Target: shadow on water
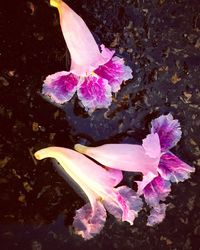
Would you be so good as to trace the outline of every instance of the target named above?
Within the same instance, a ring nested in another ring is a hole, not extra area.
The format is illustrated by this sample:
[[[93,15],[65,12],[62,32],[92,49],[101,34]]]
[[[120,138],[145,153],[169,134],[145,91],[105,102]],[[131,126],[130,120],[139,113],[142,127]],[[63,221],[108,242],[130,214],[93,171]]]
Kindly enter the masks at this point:
[[[43,99],[40,93],[43,79],[49,74],[67,69],[70,59],[59,26],[58,16],[56,10],[48,6],[48,1],[25,0],[21,1],[13,1],[1,2],[0,13],[0,89],[1,93],[0,98],[0,237],[2,250],[21,249],[19,250],[60,249],[131,249],[194,249],[200,234],[199,193],[198,181],[199,177],[199,170],[185,183],[173,186],[173,190],[168,200],[169,204],[166,219],[158,226],[151,228],[146,226],[146,214],[143,210],[133,226],[116,222],[110,215],[103,231],[93,240],[86,242],[74,235],[71,226],[75,211],[85,203],[55,169],[49,159],[39,162],[34,159],[33,153],[40,148],[52,145],[73,148],[74,144],[81,143],[88,145],[100,145],[104,143],[140,143],[148,132],[151,120],[161,114],[171,113],[180,120],[183,131],[183,139],[173,151],[191,165],[198,166],[200,161],[199,136],[200,114],[199,110],[200,96],[199,88],[200,40],[200,6],[197,0],[190,1],[182,0],[167,1],[163,0],[141,1],[134,0],[100,1],[69,1],[70,5],[84,18],[98,42],[102,41],[106,46],[115,49],[117,54],[125,58],[127,64],[133,68],[133,79],[124,84],[117,96],[113,96],[113,102],[109,110],[97,110],[89,117],[80,105],[76,97],[61,108],[55,106]]]

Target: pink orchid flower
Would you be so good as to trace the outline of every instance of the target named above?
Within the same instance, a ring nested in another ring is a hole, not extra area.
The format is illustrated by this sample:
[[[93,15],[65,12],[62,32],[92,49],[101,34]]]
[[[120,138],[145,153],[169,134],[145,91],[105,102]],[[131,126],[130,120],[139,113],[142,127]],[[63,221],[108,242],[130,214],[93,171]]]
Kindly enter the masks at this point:
[[[85,239],[89,239],[99,233],[103,227],[106,220],[106,210],[119,220],[126,221],[132,224],[142,206],[142,200],[136,195],[134,191],[126,186],[115,187],[122,179],[122,173],[120,170],[110,169],[105,169],[78,152],[66,148],[56,147],[49,147],[40,150],[35,153],[35,157],[39,160],[49,157],[56,159],[60,165],[59,166],[65,174],[70,176],[73,180],[81,189],[88,198],[89,202],[77,211],[74,220],[73,225],[77,234],[82,236]]]
[[[170,192],[171,182],[181,182],[189,178],[191,172],[195,172],[195,169],[182,161],[171,152],[169,150],[177,144],[181,137],[181,132],[179,120],[174,120],[172,114],[163,115],[152,121],[151,133],[144,139],[142,145],[118,144],[108,144],[97,147],[87,147],[79,144],[75,145],[75,150],[76,150],[94,159],[105,166],[126,171],[137,172],[143,172],[143,180],[137,182],[138,186],[138,194],[144,196],[147,203],[152,209],[147,224],[151,226],[162,221],[165,216],[166,205],[159,201],[164,201]]]
[[[98,108],[107,108],[111,105],[112,97],[112,92],[116,93],[120,88],[122,82],[132,78],[132,71],[129,67],[124,65],[124,60],[116,56],[113,57],[114,51],[107,49],[104,45],[98,46],[83,19],[78,15],[66,4],[60,0],[51,0],[50,3],[53,6],[58,8],[60,19],[60,23],[63,35],[70,53],[71,59],[71,64],[70,71],[61,71],[47,77],[44,82],[43,89],[43,94],[50,97],[55,103],[62,104],[70,100],[76,92],[87,112],[91,113]]]

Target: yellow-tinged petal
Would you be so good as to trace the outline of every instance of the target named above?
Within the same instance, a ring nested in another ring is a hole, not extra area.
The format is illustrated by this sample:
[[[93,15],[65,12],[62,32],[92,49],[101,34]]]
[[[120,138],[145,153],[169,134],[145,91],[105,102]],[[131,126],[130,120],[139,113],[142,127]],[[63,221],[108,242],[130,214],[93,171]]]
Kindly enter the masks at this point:
[[[60,7],[61,0],[50,0],[50,5],[53,7],[55,7],[59,9]]]
[[[39,150],[35,154],[36,159],[41,160],[50,157],[56,159],[60,163],[60,167],[78,184],[88,197],[92,205],[95,196],[95,200],[101,198],[103,199],[106,194],[111,192],[109,191],[121,181],[122,176],[119,171],[115,172],[111,171],[108,171],[94,162],[89,159],[85,156],[77,152],[70,149],[58,147],[50,147]]]
[[[88,148],[88,147],[85,146],[80,144],[75,144],[74,149],[80,153],[85,154],[86,154],[86,152]]]

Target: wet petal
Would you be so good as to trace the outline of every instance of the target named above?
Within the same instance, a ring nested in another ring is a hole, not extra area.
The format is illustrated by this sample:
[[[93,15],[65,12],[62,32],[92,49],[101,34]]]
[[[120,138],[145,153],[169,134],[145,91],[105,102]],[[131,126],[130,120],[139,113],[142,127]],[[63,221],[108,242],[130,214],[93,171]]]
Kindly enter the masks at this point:
[[[110,86],[111,86],[112,92],[116,92],[119,90],[122,83],[122,82],[132,78],[132,71],[130,68],[130,67],[124,65],[124,61],[123,59],[116,56],[109,61],[105,64],[98,67],[95,71],[95,73],[102,77],[102,78],[107,79]]]
[[[171,190],[171,185],[169,181],[165,180],[160,176],[158,176],[152,180],[144,189],[143,191],[145,199],[145,200],[147,203],[149,205],[153,207],[158,205],[160,201],[164,201],[166,197],[167,197]]]
[[[101,202],[97,201],[96,202],[92,208],[90,204],[88,203],[78,210],[76,212],[76,216],[75,214],[73,225],[75,229],[75,233],[81,236],[86,240],[87,240],[92,238],[101,231],[104,226],[106,219],[106,211],[104,207]]]
[[[150,226],[155,226],[153,225],[161,223],[164,219],[165,218],[167,205],[162,203],[157,206],[152,208],[150,212],[150,215],[148,216],[147,225]]]
[[[114,192],[112,193],[112,197],[109,197],[103,201],[104,206],[105,206],[109,213],[119,220],[126,221],[130,223],[132,225],[135,218],[137,217],[138,213],[141,209],[143,204],[142,201],[132,189],[127,187],[128,186],[121,186],[119,187],[114,189]]]
[[[101,146],[97,147],[88,147],[78,144],[75,145],[75,150],[76,150],[81,153],[85,154],[94,159],[103,165],[107,167],[133,172],[143,172],[141,173],[146,174],[150,171],[153,173],[157,174],[157,167],[159,162],[159,158],[152,158],[147,155],[143,147],[139,145],[125,144],[105,144]]]
[[[166,115],[162,115],[158,118],[153,120],[151,124],[152,125],[151,132],[152,133],[156,133],[158,134],[160,139],[160,143],[162,151],[165,151],[175,146],[180,139],[182,134],[179,121],[175,119],[172,118],[174,117],[170,114]]]
[[[91,75],[87,77],[81,82],[77,92],[78,96],[85,108],[85,110],[91,113],[96,109],[101,108],[108,108],[111,104],[112,99],[110,86],[108,84],[107,80],[101,78],[96,75]]]
[[[147,155],[152,158],[160,158],[161,152],[160,142],[159,137],[157,133],[153,134],[151,134],[147,135],[147,136],[144,140],[143,138],[143,143],[142,145]]]
[[[102,55],[96,42],[94,38],[83,19],[78,15],[66,4],[62,1],[58,0],[51,1],[52,6],[57,7],[59,11],[60,17],[60,23],[63,35],[71,56],[71,67],[70,71],[75,74],[79,76],[85,76],[90,73],[94,70],[100,65],[104,64],[113,56],[109,53]]]
[[[170,152],[163,154],[160,160],[158,171],[163,178],[170,181],[175,182],[181,182],[189,178],[191,173],[195,171],[195,169],[184,162],[180,160],[180,159]]]
[[[53,101],[60,104],[64,103],[70,100],[73,96],[77,89],[78,79],[76,76],[69,72],[63,71],[62,72],[58,72],[54,74],[50,75],[46,78],[44,82],[43,87],[42,93],[45,95],[50,97],[52,101]]]

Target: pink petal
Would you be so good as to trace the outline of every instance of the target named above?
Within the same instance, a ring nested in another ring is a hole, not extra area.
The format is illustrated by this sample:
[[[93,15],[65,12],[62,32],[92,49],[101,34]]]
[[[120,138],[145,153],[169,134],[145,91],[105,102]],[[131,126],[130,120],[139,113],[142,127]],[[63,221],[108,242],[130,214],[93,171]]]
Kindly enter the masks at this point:
[[[96,75],[91,75],[87,77],[81,82],[77,92],[78,96],[82,103],[85,108],[85,110],[91,113],[96,109],[101,108],[108,108],[111,104],[112,99],[110,86],[108,84],[107,80],[101,78]]]
[[[98,162],[107,167],[112,168],[133,172],[141,172],[146,175],[149,171],[156,174],[157,176],[157,168],[159,161],[159,159],[155,159],[148,156],[145,151],[143,147],[139,145],[123,144],[105,144],[101,146],[97,147],[88,147],[79,144],[75,145],[75,150],[76,150],[81,153],[85,154],[94,159]]]
[[[180,159],[170,152],[163,154],[160,160],[159,166],[158,167],[158,171],[163,178],[172,182],[177,182],[177,183],[181,181],[182,182],[190,177],[191,172],[194,172],[195,170],[196,169],[192,167],[180,160]]]
[[[101,231],[104,226],[107,217],[105,208],[104,207],[101,202],[97,201],[94,205],[93,209],[89,203],[88,203],[78,210],[76,212],[76,216],[75,214],[73,225],[75,229],[75,233],[81,236],[86,240],[93,238],[93,237]]]
[[[149,226],[153,226],[162,222],[164,219],[165,218],[167,205],[165,204],[160,204],[157,206],[152,208],[151,212],[150,210],[150,215],[148,217],[147,225]]]
[[[144,140],[143,138],[143,143],[142,145],[147,155],[152,158],[157,158],[159,159],[161,154],[161,150],[159,137],[157,133],[153,134],[151,134],[147,135],[147,136]]]
[[[110,60],[113,54],[108,53],[101,55],[100,51],[96,42],[95,41],[93,36],[85,23],[82,18],[78,15],[66,4],[62,1],[57,1],[56,0],[57,4],[51,4],[58,8],[60,16],[60,23],[63,35],[71,56],[71,67],[70,71],[75,74],[79,76],[85,76],[95,70],[98,66],[103,64]]]
[[[106,169],[108,174],[110,174],[110,178],[114,179],[113,180],[113,186],[116,186],[117,185],[122,181],[123,177],[122,171],[120,170],[109,168],[107,169]]]
[[[61,104],[66,102],[70,100],[73,96],[76,91],[78,82],[78,78],[70,72],[62,71],[54,74],[50,75],[46,78],[44,82],[43,87],[42,93],[45,95],[50,97],[52,101],[57,102],[55,103]]]
[[[116,56],[109,61],[105,64],[98,67],[95,71],[95,73],[102,77],[102,78],[107,79],[110,86],[111,86],[112,92],[116,92],[119,90],[122,83],[122,82],[132,78],[132,71],[130,68],[130,67],[124,65],[124,61],[123,59]]]
[[[121,186],[119,187],[114,189],[114,191],[111,196],[112,197],[107,196],[109,197],[103,201],[104,206],[105,206],[109,213],[119,220],[126,221],[130,223],[132,225],[134,221],[142,207],[143,204],[142,201],[136,194],[133,190],[125,186]]]
[[[115,51],[113,50],[109,50],[111,49],[106,48],[104,44],[101,44],[100,46],[101,54],[104,59],[104,64],[108,62],[113,56],[115,53]]]
[[[156,133],[159,135],[161,147],[162,151],[165,151],[175,146],[180,139],[182,134],[179,121],[172,118],[174,117],[170,114],[167,115],[162,115],[158,118],[153,120],[151,124],[152,125],[151,132],[152,133]]]

